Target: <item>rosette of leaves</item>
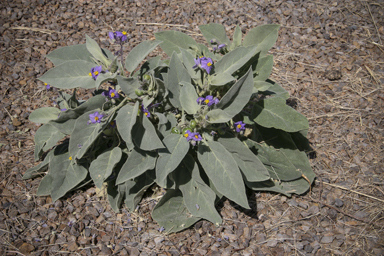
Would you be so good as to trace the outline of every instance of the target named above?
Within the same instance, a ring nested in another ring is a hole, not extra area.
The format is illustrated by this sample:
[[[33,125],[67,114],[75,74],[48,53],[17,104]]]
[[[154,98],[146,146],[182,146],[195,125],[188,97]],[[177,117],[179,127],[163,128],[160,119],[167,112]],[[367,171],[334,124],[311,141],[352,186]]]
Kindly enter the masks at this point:
[[[29,120],[44,124],[35,134],[35,159],[43,162],[25,172],[24,178],[32,178],[45,173],[38,189],[37,195],[49,195],[56,200],[72,190],[91,182],[100,188],[107,186],[108,199],[113,209],[118,211],[123,201],[130,211],[134,211],[146,191],[153,186],[159,186],[166,191],[153,210],[152,216],[166,232],[175,232],[185,229],[201,219],[206,219],[220,226],[222,220],[215,207],[220,198],[226,197],[244,208],[249,208],[246,189],[278,192],[287,195],[305,193],[315,178],[306,154],[310,149],[307,138],[308,122],[305,117],[286,104],[289,95],[281,86],[269,79],[273,64],[273,56],[267,54],[277,40],[279,25],[263,25],[252,29],[244,37],[238,25],[231,40],[227,37],[224,26],[217,24],[200,25],[201,32],[209,44],[200,44],[186,34],[176,31],[165,31],[156,33],[156,41],[145,41],[134,48],[127,56],[123,65],[122,50],[117,57],[98,46],[96,42],[88,37],[85,45],[69,46],[54,51],[47,56],[56,66],[41,77],[42,81],[63,89],[79,87],[96,89],[92,98],[83,102],[76,99],[76,90],[71,94],[61,93],[58,102],[64,113],[56,108],[41,108],[32,113]],[[162,61],[159,56],[149,59],[145,57],[159,44],[161,48],[170,58]],[[102,70],[95,80],[87,74],[94,66],[101,66]]]

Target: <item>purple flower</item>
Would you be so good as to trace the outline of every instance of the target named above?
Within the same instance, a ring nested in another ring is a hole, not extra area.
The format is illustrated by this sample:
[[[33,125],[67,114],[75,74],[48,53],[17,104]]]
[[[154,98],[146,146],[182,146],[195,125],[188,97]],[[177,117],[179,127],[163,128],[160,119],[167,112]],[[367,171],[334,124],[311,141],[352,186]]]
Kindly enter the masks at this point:
[[[208,74],[209,74],[212,68],[213,62],[214,61],[210,58],[204,57],[205,56],[200,56],[200,57],[194,60],[195,61],[195,65],[192,67],[195,68],[199,67],[206,70]]]
[[[127,32],[125,31],[119,32],[121,31],[118,31],[114,32],[109,32],[108,34],[111,40],[115,40],[119,42],[123,42],[127,40]]]
[[[241,122],[243,121],[239,121],[235,123],[236,132],[240,132],[245,130],[245,123]]]
[[[102,114],[98,114],[100,113],[96,112],[92,114],[89,114],[90,122],[94,124],[95,123],[100,123],[103,116],[105,115]]]
[[[144,114],[146,117],[150,117],[151,115],[151,113],[149,111],[149,106],[148,108],[144,108],[144,105],[141,105],[141,110]]]
[[[215,104],[215,105],[219,103],[219,98],[218,100],[215,96],[215,98],[211,95],[206,96],[205,98],[201,97],[198,98],[197,101],[198,104],[203,104],[203,103],[207,105],[207,106],[211,106],[211,105]]]
[[[93,79],[96,80],[98,76],[101,72],[102,70],[102,66],[98,66],[91,68],[91,73],[90,71],[89,76],[92,76]]]
[[[187,140],[188,141],[193,140],[194,133],[193,133],[189,130],[187,130],[183,135]]]
[[[49,84],[45,83],[44,84],[46,88],[46,90],[49,90],[51,87]]]
[[[117,127],[116,126],[116,122],[114,121],[112,121],[108,124],[113,128]]]
[[[204,102],[204,97],[198,97],[197,102],[198,104],[202,104],[203,100]]]
[[[102,93],[103,96],[108,97],[112,99],[114,98],[115,99],[119,98],[119,96],[118,92],[114,89],[113,90],[110,86],[108,92],[106,92],[106,91]]]
[[[227,44],[221,44],[219,45],[218,45],[217,49],[219,50],[227,46],[225,45]]]
[[[62,112],[66,111],[68,109],[64,108],[59,110],[63,111]]]
[[[196,133],[192,133],[191,135],[193,140],[196,141],[201,141],[202,139],[201,135],[197,132]]]
[[[159,230],[159,232],[162,232],[166,229],[164,227],[160,227]]]

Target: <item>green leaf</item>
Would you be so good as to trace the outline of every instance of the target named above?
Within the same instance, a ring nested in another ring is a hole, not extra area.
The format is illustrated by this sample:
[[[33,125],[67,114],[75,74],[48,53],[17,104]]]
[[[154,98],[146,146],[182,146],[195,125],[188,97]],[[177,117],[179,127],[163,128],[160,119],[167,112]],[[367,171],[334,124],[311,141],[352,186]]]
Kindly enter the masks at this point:
[[[181,48],[180,49],[182,56],[182,61],[186,70],[187,70],[191,78],[196,79],[194,80],[200,79],[200,71],[197,70],[192,67],[195,65],[195,56],[188,50]]]
[[[156,168],[156,181],[161,187],[166,187],[166,179],[169,173],[176,169],[183,159],[187,153],[190,147],[189,143],[186,138],[179,134],[169,134],[162,140],[166,148],[159,150],[159,157],[157,161]]]
[[[37,196],[47,196],[51,195],[52,185],[53,179],[52,174],[51,176],[49,172],[48,174],[44,176],[40,182],[39,186],[36,193]]]
[[[141,85],[137,77],[133,78],[131,77],[127,78],[119,75],[117,77],[117,81],[120,86],[122,91],[129,97],[133,99],[137,98],[137,96],[135,92],[135,90],[139,88]]]
[[[62,47],[55,50],[50,53],[46,56],[55,66],[57,66],[67,61],[78,60],[83,60],[89,62],[93,62],[91,57],[92,55],[88,52],[86,47],[85,44],[81,44],[77,45],[74,45]]]
[[[286,100],[290,97],[288,92],[278,84],[277,83],[273,81],[268,79],[267,82],[272,84],[272,86],[268,88],[268,90],[260,92],[264,95],[271,95],[276,97],[280,97]]]
[[[167,88],[169,91],[168,98],[171,103],[174,107],[181,108],[180,97],[180,90],[181,88],[180,83],[183,82],[190,82],[191,78],[176,53],[174,53],[171,58],[169,66],[168,75],[168,83],[166,84]]]
[[[110,204],[112,209],[117,213],[119,212],[119,209],[120,207],[125,194],[126,189],[126,185],[124,184],[123,184],[116,186],[115,187],[114,180],[108,182],[107,191],[108,196],[108,200]]]
[[[227,73],[221,73],[219,74],[214,74],[214,75],[209,77],[210,81],[209,84],[215,86],[222,86],[227,84],[235,80],[235,79],[231,74]]]
[[[276,41],[278,36],[278,32],[280,25],[272,24],[267,24],[259,26],[258,26],[250,30],[246,36],[245,37],[243,43],[244,47],[255,45],[257,45],[257,49],[256,52],[260,52],[260,56],[263,56],[267,54],[268,50],[272,48]]]
[[[38,79],[44,82],[49,84],[54,87],[64,89],[70,89],[80,87],[87,89],[95,88],[95,80],[89,74],[92,68],[97,66],[93,63],[82,60],[71,60],[63,63],[49,70],[42,76]]]
[[[256,53],[256,46],[251,46],[247,47],[239,47],[222,57],[219,61],[215,63],[214,68],[215,66],[215,73],[220,74],[218,73],[223,73],[232,74],[239,69],[251,59]]]
[[[249,101],[249,100],[252,95],[253,86],[252,73],[250,68],[249,71],[232,86],[215,107],[218,108],[208,112],[207,115],[209,117],[208,122],[211,123],[220,123],[228,121],[240,112],[242,111],[245,106]],[[228,120],[225,120],[226,115],[228,118]],[[218,111],[219,108],[223,111]],[[222,113],[224,110],[225,114]]]
[[[122,152],[120,148],[116,147],[111,150],[109,150],[99,155],[95,160],[91,162],[91,164],[89,168],[90,175],[96,186],[97,187],[101,189],[104,181],[112,174],[113,169],[120,160],[122,156]]]
[[[48,170],[48,166],[50,161],[53,156],[54,150],[51,150],[46,156],[42,162],[41,162],[37,165],[33,167],[28,169],[24,174],[22,178],[23,180],[30,179],[36,177],[40,175]]]
[[[172,31],[164,31],[156,33],[155,34],[155,38],[163,42],[160,45],[162,49],[168,56],[172,56],[173,52],[180,53],[179,46],[180,48],[189,49],[189,45],[193,45],[197,46],[197,44],[195,40],[191,37],[182,32],[176,31],[170,30]]]
[[[126,143],[131,144],[132,142],[132,131],[133,127],[135,124],[137,119],[137,115],[139,107],[139,103],[137,100],[133,106],[128,104],[119,110],[116,118],[116,122],[117,128],[122,138]]]
[[[129,72],[133,72],[144,59],[150,53],[162,42],[158,40],[151,41],[147,40],[147,41],[142,42],[138,45],[132,49],[126,58],[125,63],[125,67]]]
[[[75,126],[69,141],[69,152],[73,159],[81,159],[93,143],[103,131],[108,124],[103,122],[94,124],[90,123],[88,125],[88,121],[90,121],[89,115],[97,111],[90,111],[85,113],[76,120]],[[98,109],[99,114],[102,112]]]
[[[116,184],[121,184],[127,181],[135,178],[146,172],[148,170],[154,169],[156,164],[157,154],[156,152],[152,152],[140,150],[139,148],[135,147],[130,154],[127,160],[122,167],[120,171],[116,180]]]
[[[162,135],[163,137],[168,136],[166,135],[170,134],[172,127],[175,127],[177,124],[177,120],[174,114],[167,112],[165,115],[168,120],[169,121],[164,124],[160,124],[160,122],[158,126],[158,130]]]
[[[230,138],[226,138],[222,137],[217,141],[220,143],[226,148],[228,152],[232,153],[232,155],[241,171],[247,181],[251,182],[255,182],[264,181],[270,179],[268,171],[264,165],[254,153],[244,144],[237,138],[234,137]]]
[[[221,44],[227,44],[225,45],[229,46],[230,42],[226,34],[225,28],[223,25],[215,23],[209,23],[211,24],[201,25],[198,27],[209,44],[212,39],[215,40],[216,40]]]
[[[254,76],[254,81],[265,81],[270,75],[272,71],[273,65],[273,55],[268,55],[268,56],[260,58],[259,58],[254,71],[255,77]]]
[[[309,128],[308,121],[306,117],[296,111],[292,108],[286,105],[285,100],[279,97],[272,97],[260,101],[254,105],[251,116],[254,121],[258,124],[265,127],[269,128],[273,127],[274,128],[283,130],[289,132],[294,132],[307,129]]]
[[[226,197],[243,207],[249,210],[245,188],[241,173],[236,162],[228,151],[219,143],[214,141],[207,142],[208,146],[200,143],[198,147],[198,159],[208,176],[212,181],[217,190]]]
[[[181,166],[174,172],[173,177],[176,184],[179,184],[179,188],[183,195],[185,204],[193,216],[200,217],[208,220],[217,225],[221,224],[222,220],[220,216],[215,208],[215,201],[216,195],[214,191],[204,182],[200,176],[199,168],[195,161],[191,155],[187,155],[183,160]]]
[[[233,40],[232,44],[230,46],[230,51],[231,51],[240,46],[242,42],[242,33],[241,28],[237,25],[234,31]]]
[[[103,84],[105,82],[115,79],[117,75],[117,73],[113,73],[107,72],[105,73],[100,73],[97,78],[95,84],[96,89],[98,89],[102,83]]]
[[[61,112],[60,109],[53,107],[44,107],[35,110],[29,115],[29,119],[31,122],[38,123],[46,124],[47,123],[51,120],[56,120]]]
[[[149,151],[161,148],[165,148],[158,136],[156,130],[153,125],[151,121],[145,116],[141,114],[141,115],[138,122],[133,126],[132,133],[132,139],[136,146],[143,150]]]
[[[148,171],[138,177],[134,180],[129,180],[125,182],[125,204],[130,211],[133,212],[143,196],[145,192],[154,182],[155,176],[154,171]]]
[[[200,218],[192,216],[185,205],[183,199],[182,193],[178,190],[168,189],[166,193],[160,200],[156,205],[152,213],[152,217],[159,225],[159,226],[164,228],[166,233],[176,232],[180,231],[189,227],[199,220]]]
[[[111,60],[109,60],[107,56],[102,50],[99,46],[96,41],[91,38],[87,35],[86,36],[86,47],[89,53],[91,53],[94,58],[102,62],[105,68],[106,68],[111,64]]]
[[[43,152],[46,151],[52,147],[55,146],[58,141],[65,137],[65,134],[61,133],[58,129],[53,126],[49,124],[45,124],[37,130],[37,131],[34,138],[35,144],[35,152],[34,156],[36,161],[40,158]]]
[[[272,84],[265,81],[259,81],[254,79],[254,88],[253,93],[256,93],[268,90],[269,88],[273,86]]]
[[[198,95],[197,95],[195,87],[190,83],[188,82],[181,82],[182,88],[181,86],[180,93],[180,102],[182,107],[187,113],[192,115],[196,113],[200,108],[199,104],[197,102]]]
[[[69,191],[75,187],[83,181],[86,177],[88,173],[87,169],[80,165],[76,164],[69,159],[70,155],[69,153],[59,155],[55,156],[51,159],[49,166],[50,172],[52,179],[52,188],[51,193],[52,201],[55,201],[66,194]]]

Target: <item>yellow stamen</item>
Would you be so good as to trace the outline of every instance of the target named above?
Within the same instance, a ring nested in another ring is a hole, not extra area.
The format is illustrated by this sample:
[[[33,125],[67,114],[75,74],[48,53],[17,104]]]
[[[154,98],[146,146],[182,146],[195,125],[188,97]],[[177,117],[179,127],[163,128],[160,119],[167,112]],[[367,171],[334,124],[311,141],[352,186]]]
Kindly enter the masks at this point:
[[[186,138],[189,136],[188,133],[184,133],[186,134],[182,135]]]
[[[145,112],[145,115],[148,116],[148,112]]]
[[[96,120],[94,121],[98,121],[99,119],[100,118],[96,116],[94,119]]]
[[[199,138],[198,135],[195,135],[195,138],[198,139]]]
[[[238,123],[237,128],[241,128],[241,125],[239,124]]]
[[[112,92],[111,95],[112,98],[115,97],[115,93]]]
[[[201,56],[198,58],[203,58],[205,56]]]
[[[92,76],[92,73],[90,71],[89,76]]]
[[[74,159],[70,156],[69,159],[70,160]]]
[[[204,102],[206,103],[204,104],[208,104],[209,102],[209,100],[207,98]]]
[[[49,85],[46,83],[44,83],[44,85]]]
[[[211,66],[212,64],[213,63],[209,62],[208,61],[207,66]]]
[[[125,31],[123,31],[122,34],[125,35],[128,33]]]
[[[96,71],[95,70],[94,75],[98,75],[99,73],[100,72]]]

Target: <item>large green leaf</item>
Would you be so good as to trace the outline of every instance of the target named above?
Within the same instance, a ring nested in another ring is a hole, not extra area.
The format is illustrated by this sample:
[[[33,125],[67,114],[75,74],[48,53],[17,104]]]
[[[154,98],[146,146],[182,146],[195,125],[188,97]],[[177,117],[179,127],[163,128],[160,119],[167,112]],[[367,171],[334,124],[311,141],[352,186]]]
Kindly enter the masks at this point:
[[[55,146],[58,141],[65,137],[65,134],[61,133],[58,129],[53,126],[49,124],[45,124],[37,130],[37,131],[34,138],[35,144],[35,152],[34,156],[36,161],[40,158],[44,151],[46,151],[52,147]]]
[[[51,195],[52,187],[53,178],[51,174],[49,173],[45,175],[40,182],[39,186],[36,193],[37,196],[47,196]]]
[[[208,118],[209,116],[208,122],[213,123],[219,123],[223,122],[223,118],[225,118],[226,114],[229,119],[224,121],[224,122],[228,121],[236,115],[243,110],[244,106],[248,103],[249,100],[252,95],[253,87],[253,81],[251,69],[232,86],[215,107],[218,108],[207,113]],[[225,112],[225,114],[221,113],[217,109],[220,109]],[[219,116],[216,114],[220,114]]]
[[[54,150],[52,150],[45,156],[44,160],[37,165],[33,167],[28,169],[24,174],[22,178],[24,180],[33,178],[38,176],[47,171],[48,167],[50,161],[53,156]]]
[[[218,73],[223,73],[232,74],[240,68],[250,60],[256,53],[256,46],[250,46],[248,47],[239,47],[232,51],[227,54],[217,62],[216,62],[214,66],[215,68],[215,73],[220,74]]]
[[[254,81],[265,81],[270,75],[272,71],[273,65],[273,55],[269,55],[265,57],[263,57],[258,59],[256,66],[254,70],[255,78],[254,76]]]
[[[96,41],[91,38],[87,35],[86,36],[86,47],[89,53],[91,53],[94,58],[102,62],[105,68],[106,68],[110,65],[112,61],[108,59],[107,53],[106,55],[99,46]]]
[[[219,142],[211,141],[207,142],[208,146],[201,143],[198,147],[198,159],[209,178],[211,180],[218,191],[225,196],[243,207],[249,209],[245,188],[241,173],[236,162],[228,151]]]
[[[152,217],[159,225],[159,226],[164,228],[166,233],[176,232],[180,231],[189,227],[202,218],[192,216],[185,205],[183,200],[183,196],[180,190],[168,189],[166,193],[160,200],[156,205],[152,213]]]
[[[173,52],[180,53],[179,47],[185,49],[189,49],[189,46],[193,45],[197,46],[197,44],[195,40],[191,37],[182,32],[176,31],[170,30],[172,31],[164,31],[156,33],[155,34],[155,38],[163,42],[160,45],[163,50],[168,56],[172,56]]]
[[[139,148],[135,147],[130,154],[127,160],[122,167],[120,171],[116,180],[116,184],[121,184],[127,181],[135,178],[139,176],[148,170],[154,169],[156,164],[157,154],[156,152],[152,152],[140,150]]]
[[[96,88],[95,81],[89,74],[92,68],[96,66],[94,63],[82,60],[71,60],[63,63],[49,70],[42,76],[38,79],[44,82],[49,84],[54,87],[64,89],[70,89],[80,87],[87,89]]]
[[[73,159],[78,159],[82,158],[87,151],[94,142],[103,131],[105,126],[109,124],[102,122],[93,124],[88,122],[90,121],[89,115],[97,111],[90,111],[85,113],[76,120],[75,126],[69,142],[69,152]],[[98,111],[100,115],[101,110],[98,110]]]
[[[268,79],[267,82],[272,84],[272,86],[271,86],[265,91],[260,90],[262,94],[267,95],[271,95],[276,97],[280,97],[286,100],[290,97],[288,92],[278,84],[277,83],[273,81]]]
[[[133,106],[128,104],[119,110],[116,118],[116,122],[117,128],[122,138],[126,143],[131,144],[132,142],[132,129],[135,124],[137,119],[137,115],[139,107],[139,103],[137,100]]]
[[[253,93],[256,93],[268,90],[269,88],[273,86],[271,83],[264,81],[259,81],[254,79],[254,88]]]
[[[247,181],[251,182],[255,182],[264,181],[270,179],[268,171],[264,165],[254,153],[243,143],[237,138],[233,137],[229,138],[222,137],[217,141],[220,143],[226,148],[228,152],[232,153],[232,155],[244,176]]]
[[[203,35],[209,44],[212,41],[210,40],[215,40],[219,42],[217,43],[223,44],[227,44],[225,45],[229,46],[230,42],[226,34],[225,28],[223,25],[215,23],[209,23],[211,24],[201,25],[200,24],[199,28]]]
[[[267,24],[259,26],[258,26],[250,30],[244,39],[243,44],[245,47],[255,45],[257,45],[257,49],[256,52],[260,52],[261,57],[267,54],[268,50],[272,48],[276,41],[278,36],[278,32],[280,25],[272,24]]]
[[[166,180],[169,173],[176,169],[183,159],[187,153],[189,149],[190,145],[186,138],[181,135],[177,134],[168,134],[163,140],[163,142],[166,147],[165,149],[159,149],[159,157],[157,161],[156,168],[156,181],[161,187],[166,187]]]
[[[187,155],[183,160],[179,168],[173,173],[173,177],[175,181],[182,193],[184,198],[184,202],[188,209],[192,214],[194,216],[203,218],[208,220],[217,225],[221,224],[222,220],[220,216],[215,208],[215,201],[216,195],[214,191],[204,182],[200,176],[199,168],[195,161],[191,155]]]
[[[126,187],[125,196],[125,204],[130,211],[133,212],[140,201],[146,190],[153,184],[154,184],[155,174],[153,170],[152,171],[148,171],[133,180],[129,180],[125,182],[125,189]]]
[[[162,41],[157,40],[151,41],[147,40],[142,42],[138,45],[132,49],[126,58],[125,63],[125,67],[129,72],[133,72],[149,53],[153,51],[161,42]]]
[[[44,107],[42,108],[36,109],[36,110],[32,112],[29,116],[29,120],[36,123],[46,124],[47,123],[51,120],[56,120],[61,112],[60,109],[53,107]]]
[[[169,100],[174,107],[182,108],[180,101],[180,90],[181,88],[180,83],[183,82],[190,82],[191,78],[176,53],[173,53],[170,61],[166,86],[169,92],[168,97]]]
[[[209,77],[209,84],[215,86],[222,86],[227,84],[235,80],[235,79],[231,74],[227,73],[218,73],[220,74],[215,74]]]
[[[196,57],[188,50],[181,48],[180,49],[182,56],[182,61],[184,65],[184,66],[188,72],[188,74],[192,77],[190,78],[196,79],[194,80],[200,79],[200,72],[198,69],[194,69],[193,66],[195,65],[195,61],[194,61]]]
[[[117,77],[118,84],[120,85],[122,91],[129,97],[133,99],[137,98],[137,95],[135,94],[135,90],[139,88],[141,85],[137,77],[133,78],[131,77],[127,78],[119,75]]]
[[[112,209],[117,213],[118,213],[123,199],[125,195],[126,187],[126,185],[125,184],[121,184],[117,186],[114,184],[114,180],[108,182],[107,191],[108,196],[108,200],[110,204]]]
[[[133,141],[137,147],[141,148],[140,149],[149,151],[161,148],[165,148],[158,136],[155,128],[150,120],[145,116],[141,114],[140,119],[139,117],[139,122],[136,122],[132,129],[132,137]]]
[[[50,53],[46,56],[55,66],[57,66],[65,62],[75,60],[83,60],[87,62],[93,62],[91,56],[93,56],[89,53],[85,44],[80,44],[78,45],[74,45],[63,47],[56,49]]]
[[[51,160],[49,165],[50,173],[52,180],[52,185],[51,196],[53,201],[55,201],[66,194],[69,191],[75,187],[83,181],[86,177],[88,173],[87,169],[80,165],[75,164],[74,162],[69,159],[70,155],[69,153],[65,153],[60,155],[54,156]]]
[[[110,81],[115,79],[117,75],[117,73],[105,72],[107,73],[103,73],[99,74],[96,80],[95,85],[96,89],[99,89],[100,85],[104,83],[105,82]]]
[[[241,28],[237,25],[234,31],[233,40],[232,44],[230,46],[230,51],[234,50],[237,47],[241,45],[242,41],[242,33]]]
[[[180,103],[182,107],[187,113],[192,115],[196,113],[200,108],[199,104],[197,102],[198,95],[197,95],[195,87],[190,83],[188,82],[181,82],[182,88],[181,86],[180,93]]]
[[[287,105],[284,99],[280,97],[273,97],[258,101],[255,105],[252,111],[251,118],[258,124],[265,127],[269,128],[273,127],[274,128],[283,130],[289,132],[295,132],[309,128],[308,121],[305,116],[299,113],[295,110]]]
[[[112,174],[113,169],[115,166],[120,160],[122,156],[122,152],[120,148],[116,147],[111,150],[109,150],[99,155],[95,160],[91,162],[91,164],[89,168],[90,175],[96,186],[97,187],[101,189],[104,181]]]

